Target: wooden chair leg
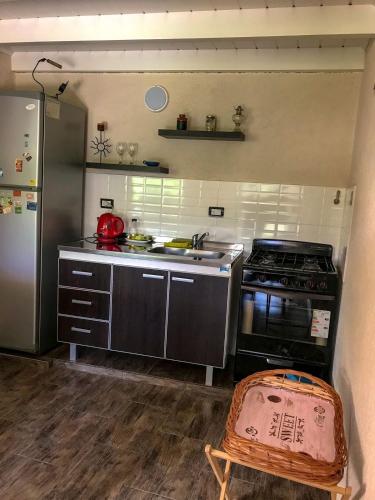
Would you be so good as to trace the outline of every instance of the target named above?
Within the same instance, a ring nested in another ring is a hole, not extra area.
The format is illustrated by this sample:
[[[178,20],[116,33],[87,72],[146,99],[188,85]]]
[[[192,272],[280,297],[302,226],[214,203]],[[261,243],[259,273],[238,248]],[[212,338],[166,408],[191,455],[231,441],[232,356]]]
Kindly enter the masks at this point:
[[[229,494],[226,492],[230,473],[230,468],[231,462],[229,461],[227,461],[224,473],[223,472],[216,457],[212,456],[211,452],[212,448],[211,445],[206,445],[205,450],[206,456],[209,462],[219,484],[221,489],[221,494],[220,499],[231,500]],[[228,477],[225,476],[228,466],[228,462],[229,462]],[[224,496],[222,496],[223,486],[224,488]]]
[[[229,483],[230,475],[231,461],[227,459],[225,467],[223,480],[221,488],[220,500],[225,500],[226,497],[227,499],[227,488]]]
[[[346,493],[342,494],[342,500],[350,500],[351,495],[352,491],[352,488],[351,487],[347,487],[346,489],[345,487],[345,492]]]
[[[331,500],[337,500],[337,494],[335,492],[331,492]]]

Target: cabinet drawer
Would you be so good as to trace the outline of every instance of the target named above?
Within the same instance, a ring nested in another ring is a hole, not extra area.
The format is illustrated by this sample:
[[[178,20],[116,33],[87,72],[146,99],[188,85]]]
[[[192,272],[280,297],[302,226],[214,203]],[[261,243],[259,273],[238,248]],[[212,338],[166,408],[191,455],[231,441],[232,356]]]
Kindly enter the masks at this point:
[[[93,321],[91,320],[81,319],[59,316],[58,321],[58,340],[64,342],[76,343],[79,344],[96,347],[108,348],[108,329],[109,327],[108,323]]]
[[[65,314],[90,318],[108,320],[109,318],[109,306],[110,296],[108,294],[71,289],[59,288],[59,305],[58,310],[60,314]]]
[[[68,260],[59,260],[59,285],[68,286],[93,290],[110,291],[110,279],[111,269],[109,265],[78,261]]]

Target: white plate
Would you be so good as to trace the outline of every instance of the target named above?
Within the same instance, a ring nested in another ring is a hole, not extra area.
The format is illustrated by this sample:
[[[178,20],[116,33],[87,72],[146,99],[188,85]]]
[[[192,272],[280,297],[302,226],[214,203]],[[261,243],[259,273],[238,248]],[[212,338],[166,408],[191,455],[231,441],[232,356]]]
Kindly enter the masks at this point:
[[[126,242],[129,244],[134,245],[143,245],[147,244],[152,243],[152,239],[146,240],[135,240],[126,238]]]

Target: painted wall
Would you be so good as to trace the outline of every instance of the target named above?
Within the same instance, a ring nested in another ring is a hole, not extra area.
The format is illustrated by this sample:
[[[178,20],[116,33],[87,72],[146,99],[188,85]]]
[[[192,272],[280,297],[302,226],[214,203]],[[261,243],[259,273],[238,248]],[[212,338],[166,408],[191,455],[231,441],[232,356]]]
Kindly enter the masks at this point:
[[[11,57],[8,55],[0,52],[0,89],[8,89],[13,87],[14,81],[14,75],[11,70]]]
[[[97,121],[108,121],[108,135],[114,144],[119,141],[139,143],[138,160],[155,159],[169,166],[173,177],[189,179],[244,181],[329,186],[348,186],[353,137],[359,90],[362,73],[348,73],[185,73],[153,74],[119,73],[83,74],[45,73],[39,75],[49,92],[54,93],[62,80],[71,80],[65,98],[84,105],[89,109],[88,139],[95,137]],[[187,113],[190,118],[190,128],[203,128],[206,114],[217,114],[219,129],[233,129],[231,118],[235,104],[242,104],[247,109],[247,119],[243,128],[247,137],[246,142],[190,141],[167,140],[156,135],[158,128],[175,128],[176,118],[179,113]],[[170,95],[170,105],[162,113],[150,113],[143,104],[144,92],[153,84],[165,85]],[[36,88],[29,74],[15,73],[16,88]],[[96,160],[90,147],[87,156],[90,161]],[[117,162],[116,152],[109,156],[108,161]]]
[[[352,498],[371,500],[375,497],[375,420],[374,416],[375,400],[374,384],[375,368],[375,272],[374,268],[375,256],[375,147],[375,97],[373,88],[375,79],[375,44],[368,49],[366,67],[362,84],[357,127],[354,147],[352,180],[357,186],[352,228],[350,237],[338,335],[334,372],[336,385],[344,401],[346,421],[349,437],[350,462],[349,467],[349,483],[354,486],[355,494]]]

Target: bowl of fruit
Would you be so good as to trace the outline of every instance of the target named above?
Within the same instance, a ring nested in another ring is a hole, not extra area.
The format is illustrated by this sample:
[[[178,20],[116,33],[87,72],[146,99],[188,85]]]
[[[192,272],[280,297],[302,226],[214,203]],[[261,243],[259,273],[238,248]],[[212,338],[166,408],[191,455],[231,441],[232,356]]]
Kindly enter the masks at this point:
[[[141,233],[136,233],[132,234],[128,234],[126,238],[127,243],[131,244],[132,245],[144,245],[152,243],[153,239],[154,238],[150,235],[146,235]]]

